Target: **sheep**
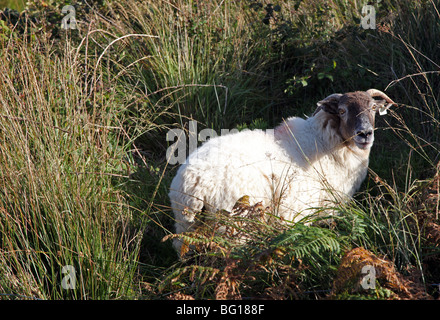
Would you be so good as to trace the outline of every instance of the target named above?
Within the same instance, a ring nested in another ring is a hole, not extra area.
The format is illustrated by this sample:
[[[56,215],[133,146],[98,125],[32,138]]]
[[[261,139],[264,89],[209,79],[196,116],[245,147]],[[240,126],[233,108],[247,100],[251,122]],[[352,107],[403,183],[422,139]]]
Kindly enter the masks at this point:
[[[188,156],[186,162],[180,166],[171,184],[169,196],[175,219],[176,234],[191,230],[198,213],[202,211],[213,212],[222,209],[230,211],[239,197],[247,195],[252,203],[260,202],[273,209],[276,215],[294,223],[313,213],[317,208],[324,207],[333,202],[346,202],[356,192],[367,175],[370,151],[374,141],[374,126],[376,110],[384,113],[394,103],[386,94],[376,89],[370,89],[365,92],[359,91],[342,94],[332,94],[317,103],[317,107],[312,116],[305,119],[297,117],[290,117],[273,130],[264,132],[261,130],[243,131],[210,139]],[[173,244],[179,254],[182,243],[179,239],[175,238]]]

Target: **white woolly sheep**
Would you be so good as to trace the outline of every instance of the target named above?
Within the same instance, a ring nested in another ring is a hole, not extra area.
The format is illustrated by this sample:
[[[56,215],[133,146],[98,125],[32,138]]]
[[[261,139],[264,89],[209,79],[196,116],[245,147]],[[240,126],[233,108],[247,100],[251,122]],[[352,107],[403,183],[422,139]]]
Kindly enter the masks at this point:
[[[343,94],[333,94],[318,103],[318,107],[312,116],[306,119],[291,117],[270,132],[264,132],[260,130],[244,131],[210,139],[190,155],[185,163],[181,165],[171,184],[169,195],[176,222],[176,233],[190,231],[198,212],[204,211],[211,212],[220,209],[231,210],[238,199],[244,195],[248,195],[251,203],[261,202],[266,206],[273,208],[274,213],[286,220],[296,222],[314,212],[318,208],[335,201],[345,202],[357,191],[367,174],[370,150],[374,140],[374,126],[376,110],[384,111],[394,103],[387,95],[377,89],[371,89],[365,92],[359,91]],[[173,245],[180,252],[181,241],[175,238]]]

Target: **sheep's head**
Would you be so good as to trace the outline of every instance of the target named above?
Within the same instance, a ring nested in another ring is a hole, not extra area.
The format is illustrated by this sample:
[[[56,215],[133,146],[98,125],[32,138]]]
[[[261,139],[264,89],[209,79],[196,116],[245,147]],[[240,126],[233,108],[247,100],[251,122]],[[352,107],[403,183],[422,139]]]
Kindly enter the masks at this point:
[[[378,110],[385,110],[395,103],[384,93],[375,89],[371,89],[365,92],[359,91],[343,94],[333,94],[318,103],[318,107],[315,112],[314,115],[321,110],[325,111],[332,122],[332,128],[336,129],[341,138],[344,143],[349,144],[354,143],[358,148],[363,150],[371,148],[374,140],[374,131],[375,115]]]

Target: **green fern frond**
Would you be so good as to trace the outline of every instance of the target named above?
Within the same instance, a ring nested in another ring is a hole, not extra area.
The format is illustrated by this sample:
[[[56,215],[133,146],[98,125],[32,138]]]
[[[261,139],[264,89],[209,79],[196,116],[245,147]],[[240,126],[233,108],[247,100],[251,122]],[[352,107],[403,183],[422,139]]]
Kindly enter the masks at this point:
[[[271,246],[274,249],[278,249],[283,248],[286,253],[293,255],[298,258],[301,258],[312,255],[321,255],[322,252],[326,251],[334,253],[340,253],[340,244],[335,234],[331,230],[323,228],[311,226],[306,226],[302,224],[297,224],[292,227],[273,239]]]

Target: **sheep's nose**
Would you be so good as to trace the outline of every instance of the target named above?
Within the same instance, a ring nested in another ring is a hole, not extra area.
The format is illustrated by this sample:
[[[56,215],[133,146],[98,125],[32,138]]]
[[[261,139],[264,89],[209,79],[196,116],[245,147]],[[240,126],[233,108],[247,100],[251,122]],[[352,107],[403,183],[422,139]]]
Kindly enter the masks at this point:
[[[365,130],[358,130],[356,133],[358,137],[359,135],[359,137],[367,139],[368,138],[372,135],[373,131],[372,129],[367,129]]]

